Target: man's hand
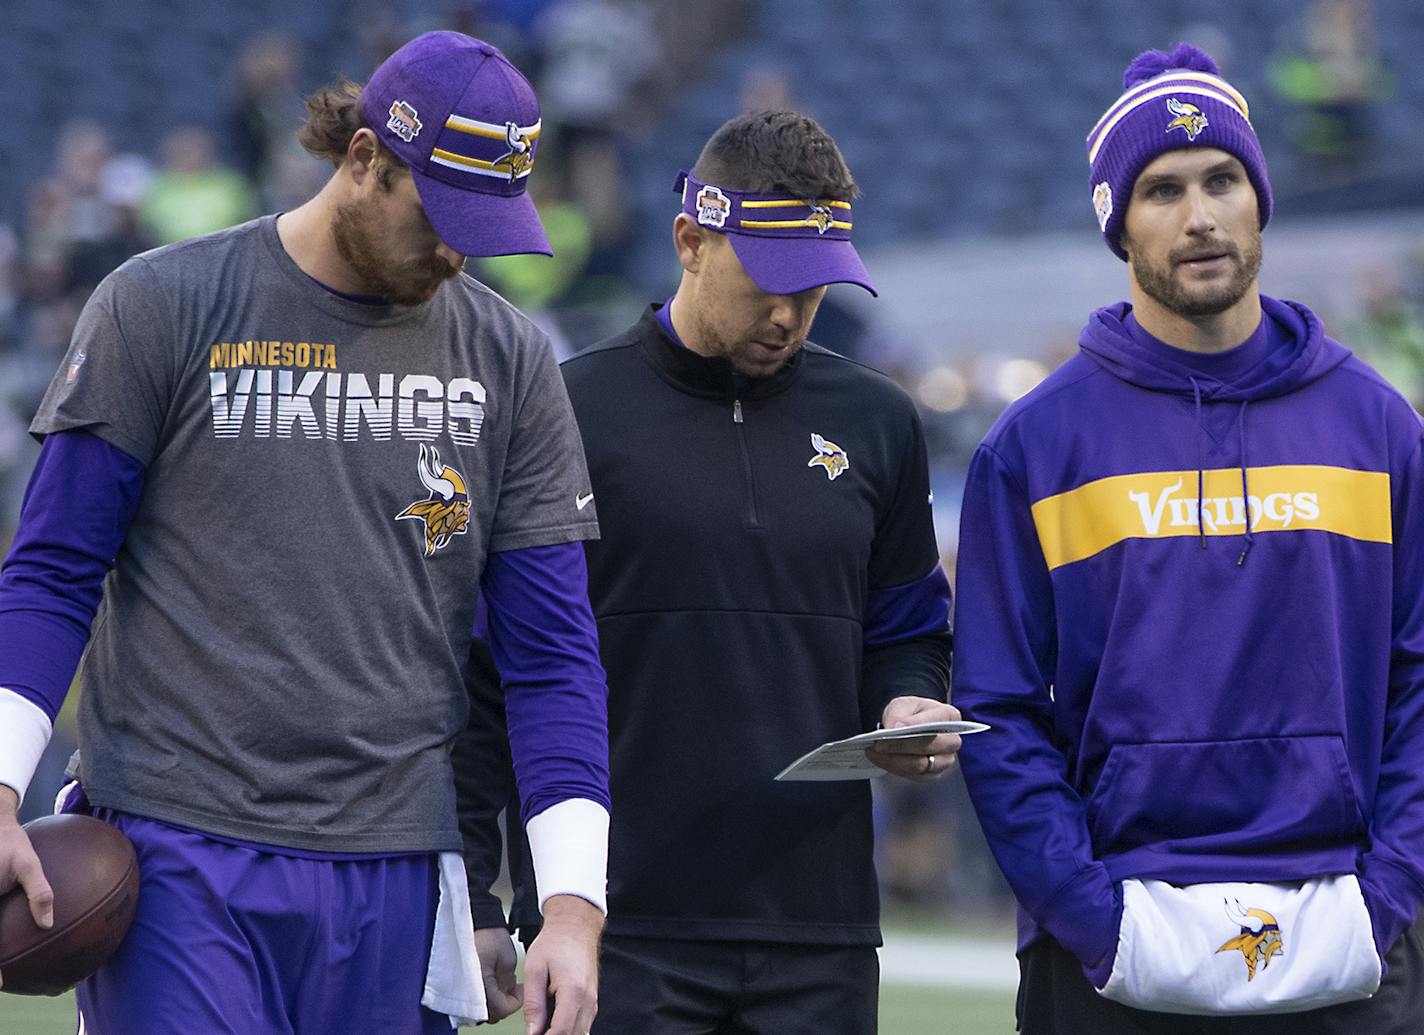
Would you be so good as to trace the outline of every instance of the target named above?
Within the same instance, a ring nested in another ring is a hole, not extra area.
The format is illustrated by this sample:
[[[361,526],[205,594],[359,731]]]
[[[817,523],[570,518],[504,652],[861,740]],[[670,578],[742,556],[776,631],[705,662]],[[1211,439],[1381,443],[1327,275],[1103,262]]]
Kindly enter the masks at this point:
[[[17,818],[19,797],[12,788],[0,784],[0,894],[7,892],[18,883],[24,889],[33,919],[39,927],[47,929],[53,926],[53,893],[27,835]],[[3,975],[0,975],[0,987],[3,987]]]
[[[598,946],[604,919],[599,909],[584,899],[570,895],[553,895],[545,902],[543,928],[529,949],[524,966],[524,1010],[527,1035],[587,1035],[597,1011]]]
[[[871,762],[890,773],[915,782],[927,783],[937,780],[954,767],[961,741],[958,734],[941,734],[877,741],[865,752]],[[927,722],[961,720],[960,712],[953,706],[930,698],[903,696],[892,699],[886,706],[880,723],[885,730]]]
[[[474,935],[477,954],[479,958],[488,1013],[490,1022],[499,1021],[520,1009],[523,999],[523,986],[516,982],[517,954],[511,937],[505,928],[476,928]]]

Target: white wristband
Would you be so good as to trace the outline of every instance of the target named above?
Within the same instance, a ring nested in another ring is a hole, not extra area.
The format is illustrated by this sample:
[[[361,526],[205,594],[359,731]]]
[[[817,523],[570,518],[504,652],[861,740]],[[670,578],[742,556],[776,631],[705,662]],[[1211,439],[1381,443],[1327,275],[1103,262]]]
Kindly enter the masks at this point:
[[[607,915],[606,884],[609,813],[602,805],[587,799],[568,799],[547,808],[529,820],[526,829],[533,861],[540,911],[552,895],[569,894],[584,898]]]
[[[13,788],[20,799],[24,798],[40,759],[52,735],[52,722],[44,711],[32,702],[7,688],[0,687],[0,783]]]

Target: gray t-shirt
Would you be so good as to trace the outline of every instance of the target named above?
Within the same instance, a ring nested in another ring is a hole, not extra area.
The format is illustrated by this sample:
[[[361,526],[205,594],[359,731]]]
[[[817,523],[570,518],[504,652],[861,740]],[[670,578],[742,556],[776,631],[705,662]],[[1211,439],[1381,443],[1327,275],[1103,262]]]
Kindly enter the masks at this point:
[[[83,310],[70,350],[31,425],[37,435],[85,427],[146,465],[144,490],[96,619],[81,677],[80,737],[85,785],[92,802],[229,837],[294,848],[352,852],[460,849],[447,745],[464,725],[467,709],[462,680],[481,575],[488,553],[593,538],[598,534],[579,434],[546,337],[504,300],[467,276],[453,279],[419,307],[369,306],[335,296],[308,278],[287,255],[271,217],[135,257],[106,279]]]

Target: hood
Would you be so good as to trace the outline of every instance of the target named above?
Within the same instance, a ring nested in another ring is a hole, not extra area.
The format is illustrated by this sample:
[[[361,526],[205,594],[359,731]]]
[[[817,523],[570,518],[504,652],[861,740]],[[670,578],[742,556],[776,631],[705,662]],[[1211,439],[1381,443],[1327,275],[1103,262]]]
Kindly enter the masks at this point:
[[[1262,295],[1263,318],[1273,320],[1286,337],[1287,347],[1273,349],[1261,362],[1229,382],[1216,381],[1187,364],[1142,347],[1124,324],[1132,306],[1125,301],[1096,311],[1080,335],[1079,346],[1093,361],[1121,380],[1148,390],[1194,397],[1194,379],[1203,401],[1252,401],[1284,395],[1320,378],[1352,355],[1348,349],[1324,335],[1322,323],[1307,307],[1295,302],[1278,300]]]

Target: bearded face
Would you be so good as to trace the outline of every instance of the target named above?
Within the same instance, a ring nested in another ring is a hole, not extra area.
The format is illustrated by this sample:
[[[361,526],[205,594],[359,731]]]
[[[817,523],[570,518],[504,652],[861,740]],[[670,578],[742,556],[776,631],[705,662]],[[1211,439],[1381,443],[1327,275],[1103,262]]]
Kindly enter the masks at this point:
[[[460,270],[436,252],[441,243],[424,212],[415,185],[408,172],[380,177],[372,194],[340,203],[336,210],[332,226],[337,251],[364,284],[360,293],[380,297],[399,305],[414,306],[430,300],[443,282],[457,275]]]

